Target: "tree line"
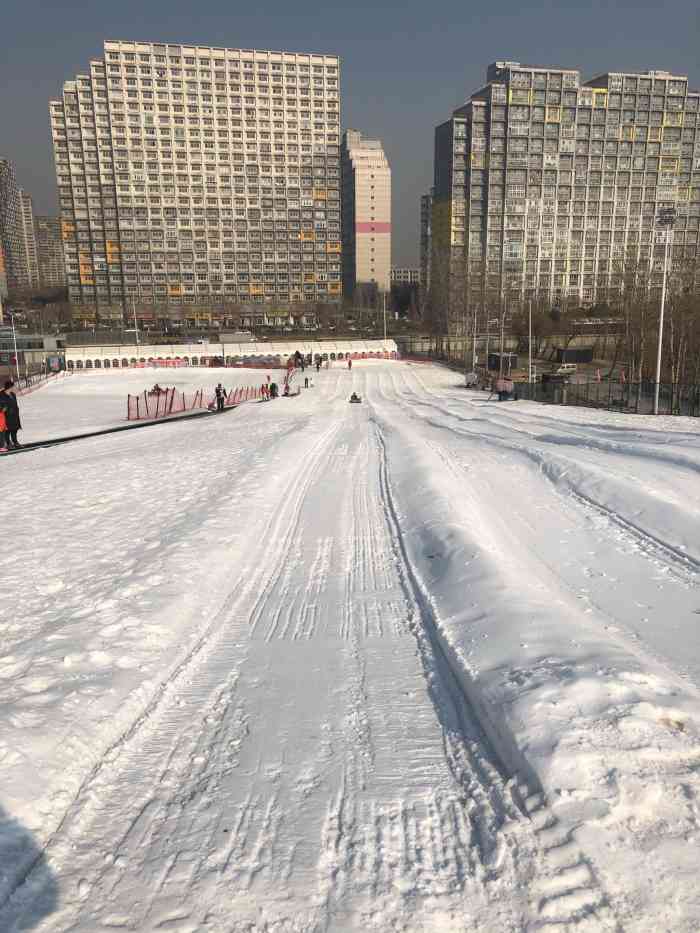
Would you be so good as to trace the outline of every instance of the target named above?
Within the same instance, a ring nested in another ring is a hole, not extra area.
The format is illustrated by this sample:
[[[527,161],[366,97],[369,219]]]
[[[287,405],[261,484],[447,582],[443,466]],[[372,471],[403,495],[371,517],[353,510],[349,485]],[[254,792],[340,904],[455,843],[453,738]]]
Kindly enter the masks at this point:
[[[595,287],[596,301],[583,303],[578,296],[560,296],[534,291],[524,298],[520,292],[489,289],[482,272],[470,277],[463,252],[432,255],[430,284],[422,309],[424,325],[438,345],[448,337],[494,334],[494,324],[503,322],[505,335],[518,338],[521,349],[526,350],[531,312],[533,356],[538,356],[547,342],[556,337],[565,349],[574,338],[586,333],[591,334],[591,344],[604,344],[607,373],[623,372],[630,382],[643,383],[655,380],[663,269],[663,250],[655,247],[651,265],[632,257],[616,262],[612,279],[598,282]],[[662,353],[661,382],[687,385],[700,385],[700,265],[697,258],[674,248],[668,266]],[[587,327],[583,322],[597,322]]]

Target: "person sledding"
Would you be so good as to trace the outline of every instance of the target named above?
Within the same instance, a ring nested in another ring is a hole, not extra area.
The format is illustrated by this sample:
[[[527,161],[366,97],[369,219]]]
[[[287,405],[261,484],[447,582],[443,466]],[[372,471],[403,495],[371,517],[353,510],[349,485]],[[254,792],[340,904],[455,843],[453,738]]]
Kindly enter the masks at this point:
[[[361,403],[361,398],[357,393],[353,391],[349,399],[350,403]]]

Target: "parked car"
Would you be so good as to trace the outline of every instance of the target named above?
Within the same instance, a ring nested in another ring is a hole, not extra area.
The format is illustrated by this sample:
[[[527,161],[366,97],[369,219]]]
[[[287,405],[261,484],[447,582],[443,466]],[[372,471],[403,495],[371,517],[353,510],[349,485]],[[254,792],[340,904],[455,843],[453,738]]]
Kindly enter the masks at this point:
[[[577,364],[573,363],[561,363],[555,371],[555,375],[574,375],[577,371]]]

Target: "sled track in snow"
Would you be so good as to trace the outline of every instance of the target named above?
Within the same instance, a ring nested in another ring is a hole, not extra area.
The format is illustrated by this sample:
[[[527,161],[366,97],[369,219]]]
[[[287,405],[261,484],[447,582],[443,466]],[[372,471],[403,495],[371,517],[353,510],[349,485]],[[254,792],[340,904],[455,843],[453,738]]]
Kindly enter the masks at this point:
[[[441,699],[448,699],[455,722],[444,720],[445,754],[456,780],[465,791],[465,808],[472,825],[481,862],[487,872],[496,873],[508,847],[508,822],[528,820],[532,830],[534,847],[539,864],[538,877],[530,884],[530,916],[523,921],[523,930],[553,933],[572,924],[591,933],[622,931],[592,866],[575,842],[572,831],[563,827],[548,807],[544,793],[532,774],[528,783],[511,770],[501,752],[503,738],[483,705],[467,671],[443,641],[431,596],[409,558],[392,492],[386,450],[379,426],[375,419],[374,431],[380,457],[380,484],[386,523],[390,531],[395,563],[409,602],[415,606],[417,615],[412,625],[429,683],[436,674],[438,683],[429,688],[435,692],[436,711],[440,717]]]
[[[611,509],[597,502],[579,491],[570,488],[568,495],[583,507],[595,512],[606,519],[612,524],[617,526],[626,536],[634,540],[639,550],[651,556],[664,563],[670,571],[677,577],[681,576],[684,582],[688,582],[688,573],[693,574],[693,579],[689,581],[693,586],[697,586],[698,581],[696,576],[700,570],[700,561],[684,553],[674,546],[662,540],[619,515]]]
[[[565,479],[566,460],[561,474],[551,467],[563,459],[552,452],[547,454],[523,444],[469,430],[459,429],[434,419],[416,414],[413,404],[402,398],[397,391],[397,397],[403,407],[409,407],[415,416],[437,428],[473,440],[481,445],[495,447],[515,453],[531,461],[549,481],[558,495],[563,495],[577,504],[584,511],[603,517],[618,528],[641,552],[665,567],[676,578],[687,585],[697,586],[697,575],[700,570],[700,561],[671,544],[645,530],[579,490],[571,481]],[[435,404],[416,398],[417,404],[436,409],[442,414],[461,422],[470,422],[466,419]]]
[[[127,727],[121,730],[100,753],[99,759],[94,762],[82,779],[70,802],[46,840],[37,847],[37,852],[31,861],[21,868],[0,902],[0,914],[7,908],[11,909],[13,900],[35,870],[60,843],[72,823],[80,822],[96,801],[92,799],[92,789],[98,780],[102,779],[106,769],[114,767],[123,749],[138,735],[181,680],[186,678],[221,629],[223,624],[246,599],[259,583],[259,575],[249,579],[239,591],[234,591],[227,597],[219,611],[200,633],[196,640],[170,670],[147,700],[134,710],[135,715]],[[260,540],[291,539],[306,491],[313,479],[327,449],[341,427],[334,423],[313,447],[309,458],[292,477],[279,498],[284,505],[273,513]],[[254,612],[264,603],[264,594],[271,590],[282,571],[279,563],[266,574],[267,579],[261,590]],[[284,523],[287,516],[286,504],[291,501],[293,516],[284,535]],[[264,569],[270,566],[262,558],[258,564]]]

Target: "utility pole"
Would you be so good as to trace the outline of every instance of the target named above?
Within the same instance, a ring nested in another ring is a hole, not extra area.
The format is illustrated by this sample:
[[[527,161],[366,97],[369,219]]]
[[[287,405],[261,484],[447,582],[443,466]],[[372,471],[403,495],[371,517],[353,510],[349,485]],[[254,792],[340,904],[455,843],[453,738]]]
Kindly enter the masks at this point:
[[[386,309],[386,291],[383,291],[383,332],[385,345],[387,340],[387,332]]]
[[[132,297],[132,309],[134,326],[135,334],[136,346],[139,347],[139,337],[137,321],[135,306],[135,298]]]
[[[658,416],[661,372],[663,332],[666,291],[669,244],[671,240],[673,227],[676,217],[675,207],[660,209],[657,219],[658,225],[664,228],[665,235],[664,252],[664,261],[660,310],[655,381],[653,413]]]

